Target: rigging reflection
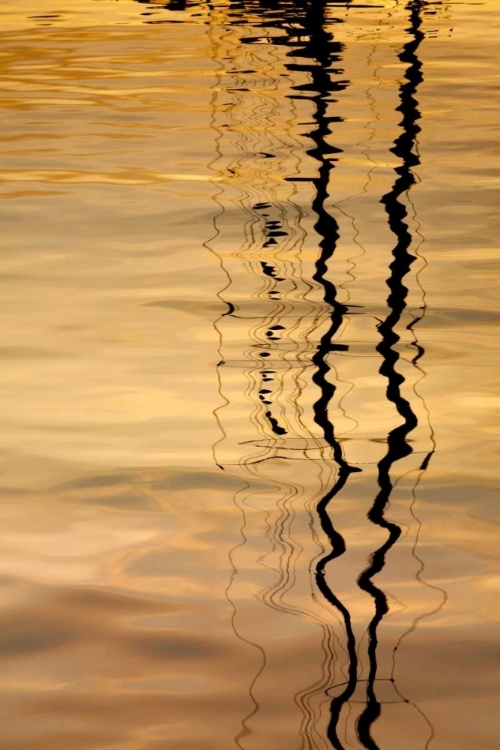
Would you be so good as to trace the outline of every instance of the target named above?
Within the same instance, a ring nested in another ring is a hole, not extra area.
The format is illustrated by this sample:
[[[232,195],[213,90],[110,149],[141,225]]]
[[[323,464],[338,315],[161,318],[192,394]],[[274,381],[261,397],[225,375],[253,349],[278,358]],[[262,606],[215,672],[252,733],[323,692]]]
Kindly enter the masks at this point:
[[[241,541],[230,552],[231,577],[226,594],[233,609],[234,634],[254,651],[256,662],[249,688],[250,709],[234,739],[237,746],[248,748],[270,730],[267,702],[275,713],[291,701],[299,709],[302,748],[356,746],[379,750],[385,744],[373,735],[384,705],[411,703],[398,683],[397,652],[423,619],[437,613],[446,604],[446,592],[423,579],[424,563],[417,550],[422,527],[415,510],[418,487],[436,448],[429,412],[418,388],[425,376],[422,361],[425,351],[415,332],[427,309],[420,276],[427,262],[419,250],[423,241],[410,191],[417,181],[419,118],[417,91],[423,79],[420,55],[424,1],[412,0],[403,8],[388,7],[387,18],[405,11],[405,38],[397,56],[404,72],[398,90],[399,131],[390,150],[396,158],[395,181],[381,199],[393,253],[385,280],[390,295],[368,303],[357,280],[358,267],[373,261],[374,249],[364,242],[350,199],[334,200],[337,160],[342,167],[342,148],[333,144],[334,126],[343,123],[335,96],[348,87],[343,68],[344,46],[335,32],[343,20],[333,3],[258,2],[207,4],[208,31],[217,80],[212,92],[212,121],[217,153],[209,168],[217,175],[213,237],[205,245],[215,255],[227,280],[219,295],[224,311],[214,325],[220,340],[218,375],[222,405],[214,411],[223,436],[213,448],[216,465],[243,481],[234,501],[242,516]],[[415,579],[438,598],[405,625],[404,612],[411,606],[374,581],[386,571],[391,556],[413,529],[416,534],[404,572],[416,567]],[[394,427],[376,432],[367,430],[368,420],[351,410],[350,402],[362,398],[365,381],[375,376]],[[360,194],[374,196],[378,183],[371,178],[377,166],[370,151],[380,117],[373,86],[367,90],[371,132],[358,144],[369,163]],[[354,242],[363,252],[355,263],[350,256],[333,272],[333,261],[342,242],[341,215],[351,220]],[[356,502],[374,530],[366,529],[367,566],[360,560],[352,530]],[[419,746],[427,748],[434,735],[432,724],[417,704],[410,705],[425,726],[417,730]],[[304,664],[312,629],[321,635],[315,661]],[[277,630],[291,639],[285,656],[272,638]],[[368,331],[365,349],[358,353],[357,333]],[[374,462],[365,457],[368,442],[370,458],[382,447],[383,453]],[[371,70],[376,44],[371,46],[366,66]],[[350,437],[336,425],[351,422]],[[391,617],[393,637],[381,627]],[[410,298],[420,295],[422,304],[410,307]],[[169,10],[182,10],[186,6],[167,4]],[[361,457],[352,446],[363,442]],[[388,254],[389,245],[374,252]]]
[[[335,470],[328,441],[304,418],[308,410],[302,400],[316,370],[317,340],[331,337],[331,304],[322,298],[327,241],[326,237],[322,268],[311,252],[305,252],[303,223],[307,218],[300,193],[310,195],[310,185],[303,189],[281,177],[301,170],[293,151],[304,150],[305,141],[297,140],[293,98],[287,70],[275,52],[275,30],[269,21],[250,36],[232,39],[230,23],[220,35],[221,45],[214,44],[215,55],[223,61],[224,78],[231,74],[232,83],[219,98],[215,94],[213,126],[217,133],[218,157],[211,167],[224,177],[217,200],[221,208],[210,248],[216,252],[229,280],[222,294],[227,309],[216,324],[221,340],[219,375],[225,405],[217,411],[224,437],[215,448],[217,464],[243,478],[246,488],[234,498],[243,515],[242,544],[231,551],[233,575],[228,594],[235,608],[235,634],[258,647],[262,656],[250,688],[253,708],[243,721],[236,745],[255,731],[261,706],[256,697],[257,683],[269,669],[265,650],[244,634],[243,605],[238,596],[238,582],[252,547],[257,551],[265,537],[268,547],[256,559],[266,571],[276,572],[253,594],[273,611],[297,617],[321,629],[322,672],[307,687],[295,689],[290,697],[302,712],[300,731],[304,747],[321,747],[325,741],[317,730],[322,696],[335,678],[333,671],[344,648],[330,621],[335,619],[311,586],[311,560],[318,552],[305,554],[305,545],[323,547],[314,526],[314,508],[330,484]],[[235,252],[232,240],[225,248],[225,240],[234,230],[236,205],[244,221],[245,243]],[[278,131],[275,120],[284,112],[281,94],[284,84],[290,94],[290,117]],[[244,393],[253,409],[250,423],[241,422],[240,393]],[[296,22],[297,9],[290,5],[289,25]],[[261,435],[257,439],[240,434],[249,428]],[[253,560],[247,563],[246,577],[251,579]],[[230,410],[237,410],[232,432]],[[229,94],[223,118],[221,102]],[[289,468],[300,462],[299,472]],[[272,39],[273,48],[261,40]],[[242,456],[242,445],[250,452]]]

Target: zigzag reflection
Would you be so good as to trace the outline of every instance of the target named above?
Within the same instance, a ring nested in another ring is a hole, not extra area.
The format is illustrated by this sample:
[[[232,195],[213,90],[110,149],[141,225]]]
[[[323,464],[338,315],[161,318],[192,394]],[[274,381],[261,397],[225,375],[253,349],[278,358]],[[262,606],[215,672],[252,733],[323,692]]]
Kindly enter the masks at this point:
[[[333,200],[336,162],[342,167],[341,149],[332,145],[332,124],[343,122],[333,97],[347,87],[342,67],[345,50],[333,33],[342,18],[333,18],[334,3],[233,3],[205,6],[212,57],[218,73],[211,104],[216,155],[209,168],[218,176],[213,238],[205,245],[217,258],[228,281],[218,295],[225,309],[214,325],[220,340],[218,375],[222,405],[214,411],[223,438],[213,447],[216,464],[243,480],[234,501],[242,516],[241,541],[230,553],[231,577],[226,594],[233,608],[233,632],[256,653],[256,665],[249,689],[250,709],[234,739],[245,750],[264,732],[264,682],[275,684],[265,632],[291,615],[304,627],[310,624],[319,632],[321,656],[315,676],[296,674],[292,698],[300,713],[301,748],[332,747],[345,750],[354,734],[359,746],[379,750],[372,730],[386,703],[410,703],[396,682],[396,652],[422,619],[440,611],[447,593],[422,579],[424,563],[417,553],[421,524],[414,512],[418,486],[436,447],[428,413],[431,448],[423,457],[410,444],[419,426],[419,382],[426,376],[421,364],[425,351],[414,332],[425,311],[425,297],[419,276],[425,263],[417,250],[419,231],[407,208],[419,160],[416,150],[419,114],[416,93],[423,78],[419,56],[423,2],[412,0],[407,4],[408,24],[398,59],[405,68],[399,91],[400,130],[391,150],[397,159],[395,182],[382,199],[388,227],[396,240],[386,282],[390,293],[368,356],[383,360],[378,371],[388,404],[403,422],[366,440],[387,448],[376,463],[378,489],[372,503],[370,462],[349,457],[349,444],[335,425],[348,413],[356,440],[362,431],[340,386],[350,382],[349,394],[361,390],[361,377],[352,377],[355,338],[346,339],[347,325],[355,315],[371,324],[383,302],[371,309],[356,293],[357,264],[348,259],[342,273],[349,281],[334,283],[332,264],[342,240],[338,214],[349,215],[364,257],[368,252],[361,241],[355,217]],[[390,609],[396,597],[374,583],[402,538],[404,525],[385,516],[406,476],[417,474],[406,511],[417,530],[410,556],[417,565],[416,579],[441,597],[438,604],[412,621],[395,640],[387,672],[380,670],[381,624],[399,613]],[[382,545],[370,536],[370,563],[357,575],[358,592],[371,602],[364,635],[357,635],[362,618],[352,603],[353,595],[344,596],[338,572],[353,549],[337,507],[357,491],[363,492],[369,523],[386,534]],[[412,704],[424,723],[421,746],[428,747],[435,731],[419,707]],[[369,150],[370,138],[359,143],[370,164],[362,192],[367,192],[375,165]],[[411,335],[410,348],[415,352],[403,377],[403,335]],[[423,299],[418,315],[408,308],[408,295],[419,291]],[[252,598],[267,605],[256,625],[251,605]],[[385,701],[377,693],[382,682],[391,685],[394,695]],[[363,679],[363,650],[365,641],[369,675]],[[372,116],[376,108],[374,92],[367,95]],[[277,701],[285,700],[288,686],[281,684]],[[417,466],[407,466],[411,453],[419,454]],[[362,701],[357,700],[360,685],[367,689]],[[324,695],[328,696],[328,715],[323,711]],[[421,269],[411,274],[418,259]]]
[[[309,559],[295,533],[306,517],[309,544],[318,545],[313,523],[314,506],[330,480],[332,467],[325,467],[317,460],[328,445],[304,423],[304,407],[299,403],[312,369],[313,335],[328,319],[329,309],[308,297],[318,288],[311,270],[307,276],[301,251],[305,234],[300,224],[304,212],[294,200],[297,187],[269,174],[269,168],[279,173],[281,160],[290,160],[291,150],[301,146],[291,131],[291,122],[283,124],[284,139],[275,138],[273,120],[283,108],[276,94],[284,67],[273,59],[274,53],[256,44],[245,45],[224,27],[214,48],[214,56],[224,60],[224,74],[232,74],[231,103],[227,108],[227,123],[213,116],[220,155],[211,168],[225,175],[223,194],[216,199],[225,209],[217,221],[217,236],[210,246],[220,259],[231,281],[223,293],[228,310],[215,324],[221,335],[220,383],[227,405],[216,412],[222,426],[230,421],[229,410],[239,402],[238,394],[227,396],[233,381],[242,389],[237,375],[243,370],[245,396],[252,405],[252,422],[261,438],[239,441],[235,446],[229,435],[215,449],[217,463],[246,481],[246,488],[234,498],[243,517],[242,543],[230,553],[234,573],[227,593],[235,608],[235,634],[257,648],[262,656],[249,689],[252,707],[235,739],[237,746],[251,734],[249,726],[257,723],[260,704],[256,697],[257,682],[267,667],[266,653],[259,644],[243,635],[237,604],[237,577],[243,566],[244,548],[262,546],[262,528],[258,519],[263,517],[267,547],[256,561],[265,570],[277,571],[273,581],[255,591],[255,596],[277,612],[294,615],[321,628],[322,671],[311,686],[294,691],[293,699],[302,714],[300,731],[304,747],[316,748],[322,739],[315,729],[319,716],[317,701],[334,678],[332,672],[339,657],[338,639],[329,623],[331,614],[311,590]],[[305,491],[305,483],[285,477],[279,458],[294,462],[300,457],[315,469],[316,492]],[[232,231],[235,207],[245,220],[246,243],[235,252],[232,242],[225,253],[223,238]],[[250,97],[236,89],[258,88],[248,71],[261,70],[258,90]],[[244,342],[251,341],[242,355],[230,345],[231,338]],[[284,599],[306,585],[308,593],[292,603]],[[245,290],[250,274],[260,284],[252,290]],[[222,140],[227,150],[234,153],[225,165]],[[261,180],[260,155],[264,156],[266,168]],[[251,166],[251,180],[245,179],[247,166]],[[241,445],[247,446],[249,454],[241,456]],[[248,275],[240,273],[246,267]]]

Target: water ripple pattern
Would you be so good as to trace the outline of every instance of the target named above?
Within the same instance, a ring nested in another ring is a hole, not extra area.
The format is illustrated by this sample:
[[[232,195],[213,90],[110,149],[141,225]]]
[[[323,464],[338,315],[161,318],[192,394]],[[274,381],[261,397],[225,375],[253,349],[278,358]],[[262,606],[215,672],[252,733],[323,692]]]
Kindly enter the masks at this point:
[[[21,0],[0,6],[2,95],[0,182],[2,325],[0,346],[1,470],[0,731],[4,750],[452,750],[492,750],[498,740],[494,647],[498,640],[498,445],[498,289],[497,44],[500,31],[499,0],[478,3],[435,0],[209,0]]]

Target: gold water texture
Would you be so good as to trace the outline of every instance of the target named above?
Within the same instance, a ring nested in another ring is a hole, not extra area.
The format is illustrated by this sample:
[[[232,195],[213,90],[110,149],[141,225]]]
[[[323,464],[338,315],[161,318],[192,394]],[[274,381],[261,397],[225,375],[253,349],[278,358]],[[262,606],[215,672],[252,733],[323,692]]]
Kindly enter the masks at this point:
[[[23,0],[1,3],[0,188],[2,339],[0,343],[1,477],[0,746],[5,750],[318,750],[364,748],[372,750],[489,750],[497,745],[499,687],[493,655],[498,638],[498,329],[498,55],[500,3],[453,2],[281,3],[172,3],[129,0]]]

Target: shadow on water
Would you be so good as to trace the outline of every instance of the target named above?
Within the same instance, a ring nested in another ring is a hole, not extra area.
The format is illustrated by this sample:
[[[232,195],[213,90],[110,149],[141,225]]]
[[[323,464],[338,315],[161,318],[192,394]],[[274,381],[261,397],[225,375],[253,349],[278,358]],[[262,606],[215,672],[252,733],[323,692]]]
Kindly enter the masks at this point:
[[[349,352],[349,345],[336,340],[347,316],[357,313],[354,306],[340,300],[329,266],[341,236],[329,192],[341,150],[331,144],[332,127],[343,119],[332,111],[336,95],[349,85],[342,77],[343,46],[331,31],[343,19],[331,16],[336,2],[232,2],[222,5],[206,4],[207,20],[217,78],[212,97],[212,126],[217,152],[209,168],[218,175],[214,232],[206,247],[216,257],[227,280],[219,295],[224,311],[214,325],[220,342],[218,372],[221,405],[214,413],[223,435],[213,450],[218,467],[237,475],[244,485],[233,499],[242,516],[241,541],[230,552],[231,577],[226,594],[233,609],[232,624],[236,637],[257,651],[259,662],[248,690],[252,706],[234,740],[238,748],[252,732],[251,725],[261,708],[255,688],[267,668],[266,650],[256,639],[245,635],[233,590],[242,571],[238,561],[257,534],[254,517],[264,517],[268,550],[256,557],[260,567],[277,572],[277,580],[258,591],[257,598],[271,608],[315,623],[322,631],[323,663],[319,680],[295,694],[295,702],[302,713],[302,748],[314,749],[323,739],[317,731],[318,713],[313,704],[317,695],[330,697],[326,736],[332,748],[344,750],[348,741],[340,736],[340,717],[346,708],[349,720],[354,695],[360,683],[367,685],[364,706],[355,723],[356,738],[366,750],[380,750],[372,731],[385,703],[410,703],[397,684],[397,651],[423,619],[437,613],[446,604],[447,592],[423,579],[425,564],[416,552],[422,525],[415,512],[418,486],[436,448],[426,403],[417,388],[426,375],[421,363],[425,351],[415,332],[427,309],[420,276],[427,263],[419,249],[424,241],[409,192],[417,182],[419,113],[417,95],[423,76],[419,50],[423,38],[422,20],[425,2],[412,0],[406,4],[405,40],[396,56],[405,70],[398,91],[399,132],[390,149],[398,161],[394,183],[381,200],[394,241],[388,277],[387,316],[378,322],[380,374],[386,381],[386,398],[403,421],[387,434],[387,451],[377,464],[377,492],[366,518],[386,534],[385,541],[372,552],[356,583],[373,601],[373,614],[367,626],[368,677],[362,680],[352,614],[327,579],[327,568],[346,552],[346,540],[333,521],[332,507],[360,467],[349,463],[335,431],[332,407],[339,379],[330,362],[333,352]],[[413,452],[409,437],[419,424],[416,405],[419,400],[427,416],[432,446],[418,466],[408,512],[418,528],[411,553],[418,566],[416,581],[440,594],[439,604],[415,618],[393,646],[391,677],[379,677],[379,627],[389,612],[388,594],[373,581],[385,568],[388,556],[402,535],[402,527],[385,515],[398,481],[394,476],[396,465]],[[311,566],[311,608],[288,603],[284,597],[295,587],[297,562],[304,551],[292,532],[299,500],[310,515],[310,530],[319,552]],[[276,462],[303,460],[318,466],[320,481],[317,491],[304,500],[308,490],[292,476],[278,472]],[[413,403],[399,368],[401,343],[400,329],[408,312],[412,321],[405,326],[412,338],[410,364],[419,375],[412,389]],[[312,214],[319,252],[308,276],[301,254],[305,239],[302,221]],[[286,99],[292,112],[283,140],[274,125],[282,106],[276,93],[283,74],[292,80]],[[312,128],[302,135],[309,147],[295,138],[296,122],[295,103],[309,105]],[[243,395],[251,410],[249,425],[243,426],[225,415]],[[236,207],[246,238],[237,251],[227,237],[232,226],[231,206]],[[315,176],[303,175],[300,155],[295,176],[291,175],[288,158],[295,148],[315,164]],[[318,394],[309,405],[315,429],[306,426],[301,400],[307,385]],[[294,189],[303,182],[311,189],[310,211],[295,201]],[[420,289],[422,304],[417,311],[408,310],[409,279]],[[379,681],[392,683],[396,700],[384,701],[376,696]],[[269,164],[289,172],[279,186],[268,177]],[[435,735],[432,725],[418,705],[411,703],[429,728],[423,747],[427,748]],[[335,674],[342,652],[346,658],[342,683]],[[160,5],[178,12],[188,6],[181,0]],[[246,385],[241,393],[241,381],[221,372],[243,371]],[[315,513],[325,540],[315,534]],[[345,642],[341,643],[335,629],[341,623]],[[253,88],[252,75],[258,72],[262,80]],[[332,699],[329,692],[340,686],[344,690]],[[243,337],[243,353],[233,341]],[[420,267],[414,276],[409,275],[415,262]],[[262,503],[262,485],[270,507]],[[260,437],[244,435],[249,427]]]

